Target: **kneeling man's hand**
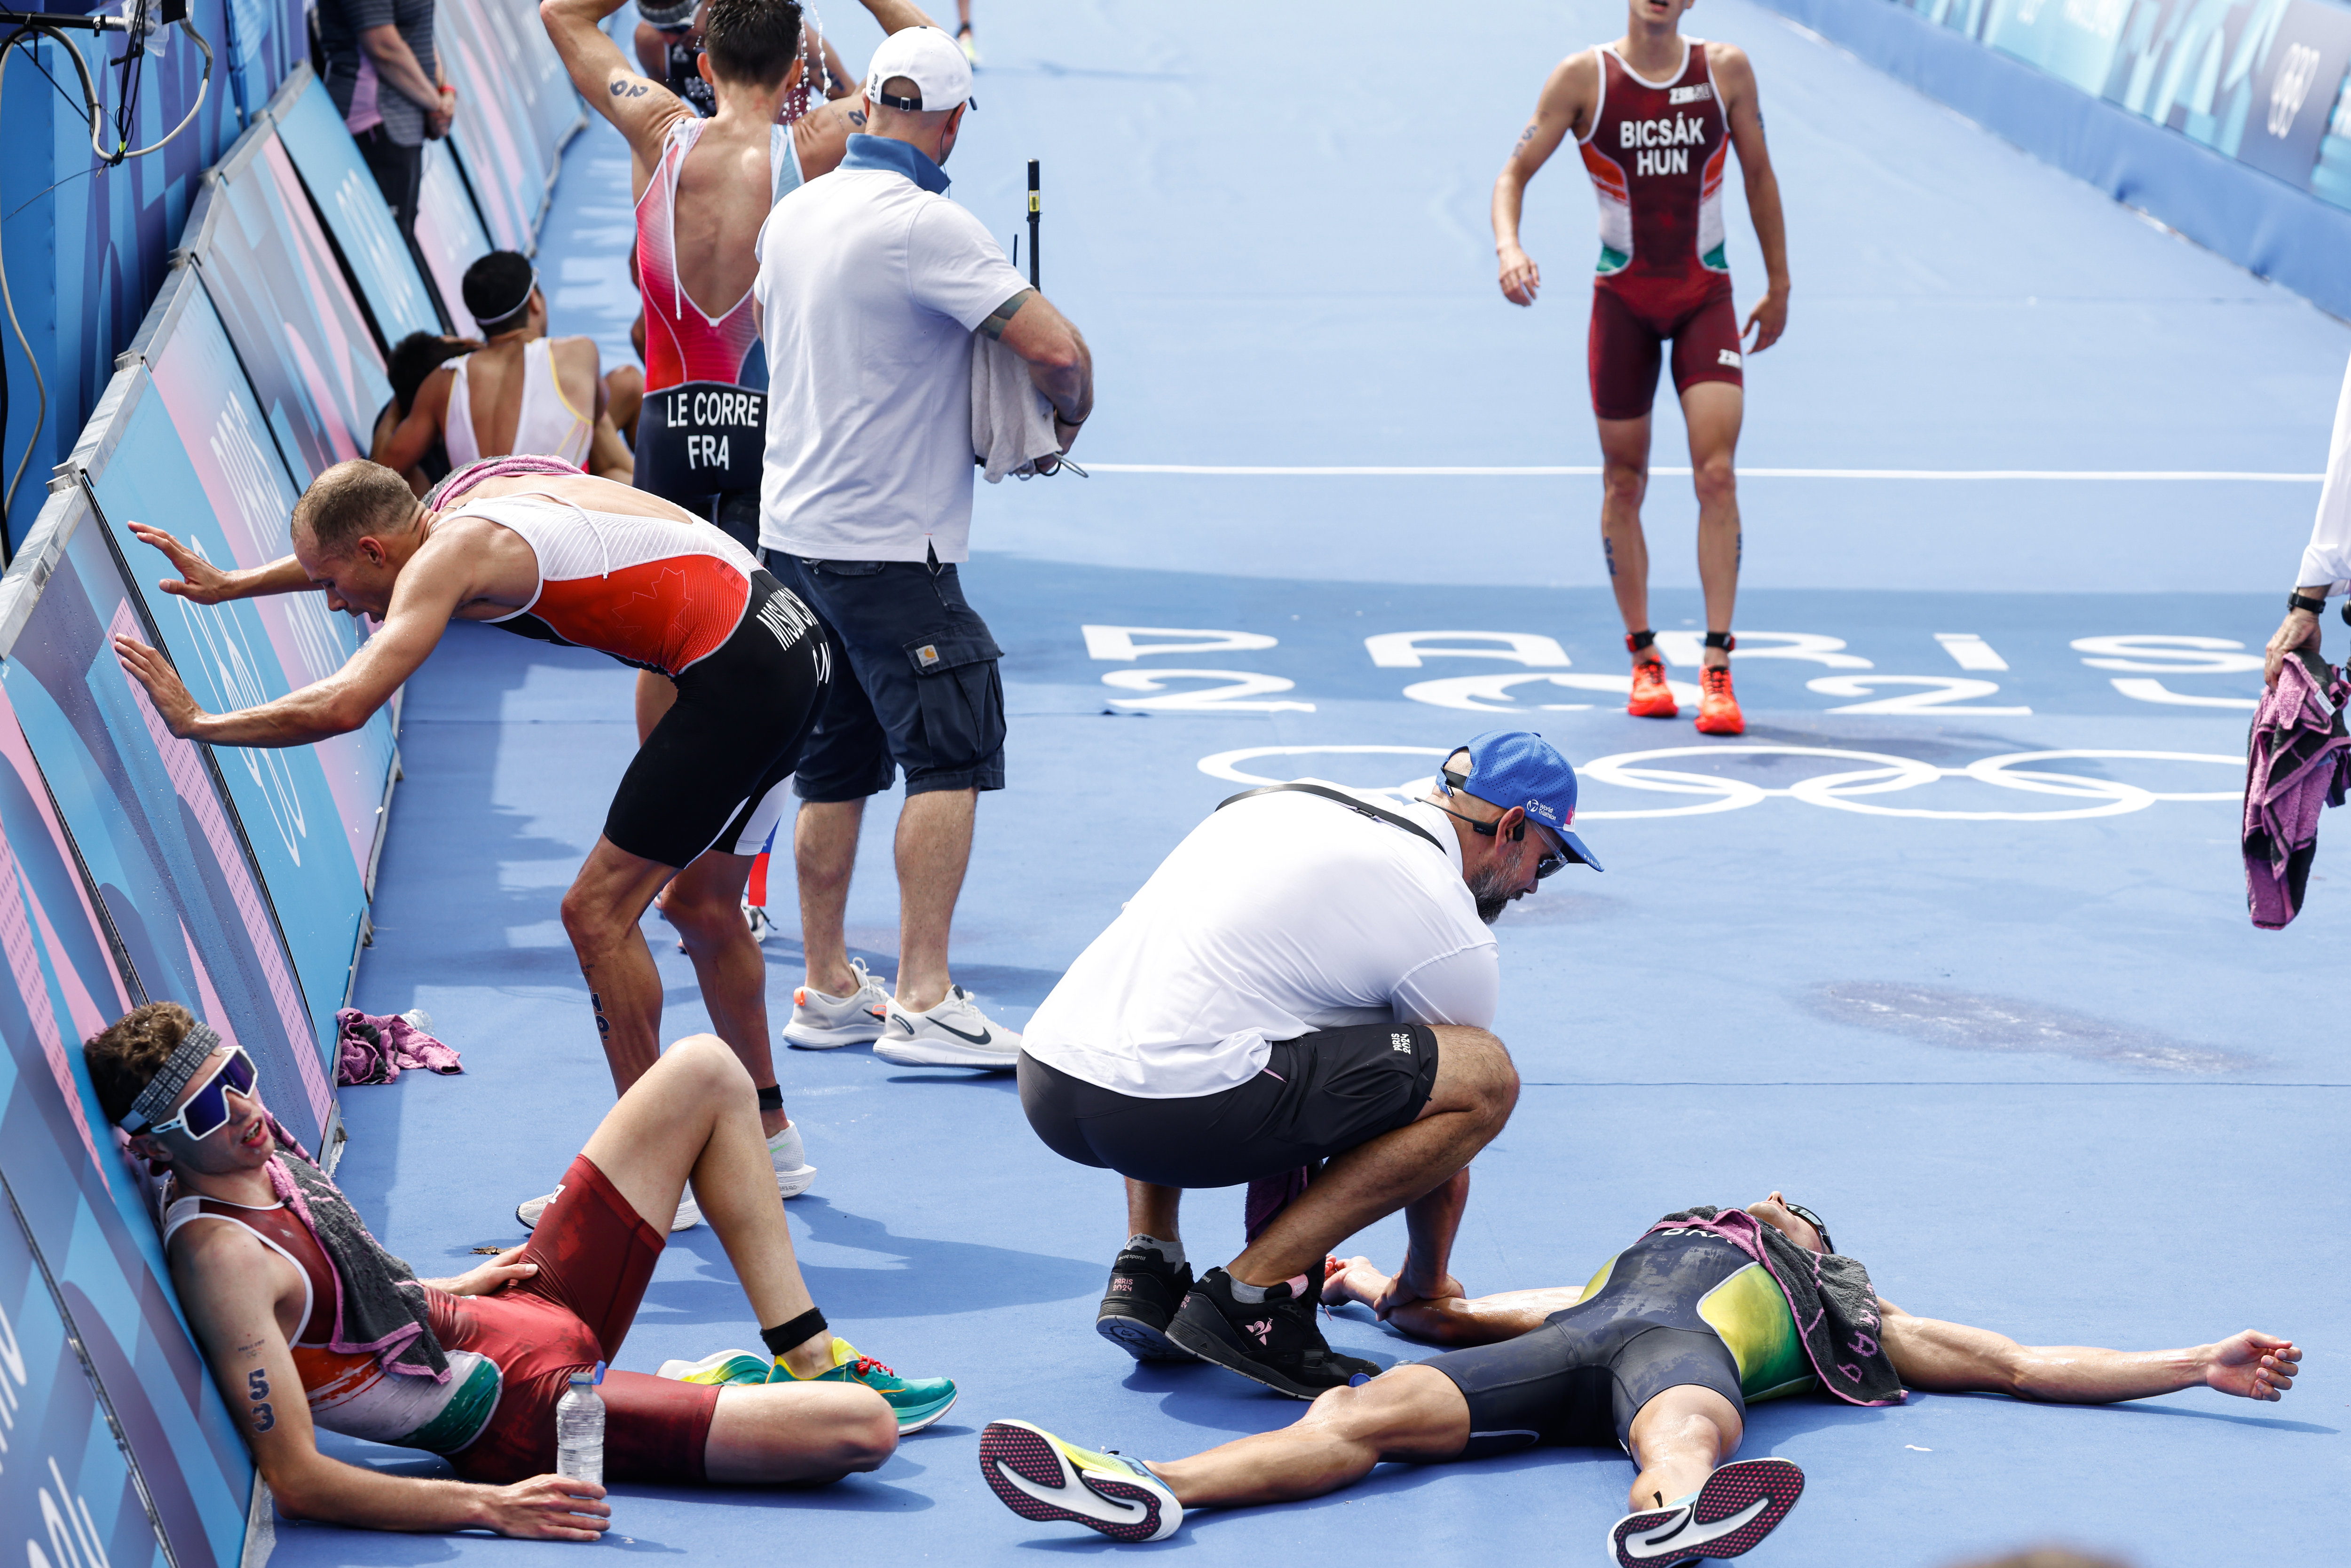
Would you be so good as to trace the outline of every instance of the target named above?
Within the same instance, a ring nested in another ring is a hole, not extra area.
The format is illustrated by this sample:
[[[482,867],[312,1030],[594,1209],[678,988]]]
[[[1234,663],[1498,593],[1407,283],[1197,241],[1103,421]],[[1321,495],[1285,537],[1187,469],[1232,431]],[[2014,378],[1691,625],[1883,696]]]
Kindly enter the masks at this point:
[[[609,1527],[610,1505],[604,1501],[605,1489],[600,1484],[548,1473],[489,1491],[485,1523],[501,1534],[516,1538],[579,1541],[596,1541]]]
[[[1417,1302],[1466,1298],[1466,1291],[1449,1273],[1440,1275],[1433,1282],[1416,1279],[1408,1260],[1405,1269],[1389,1279],[1371,1304],[1377,1318],[1385,1322],[1393,1312]]]

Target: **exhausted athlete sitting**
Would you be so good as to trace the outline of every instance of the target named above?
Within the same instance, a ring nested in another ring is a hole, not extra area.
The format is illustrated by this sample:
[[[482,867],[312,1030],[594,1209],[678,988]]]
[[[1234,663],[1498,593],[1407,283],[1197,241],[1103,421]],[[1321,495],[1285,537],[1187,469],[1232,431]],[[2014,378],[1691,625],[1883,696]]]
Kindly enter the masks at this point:
[[[543,458],[506,457],[459,470],[421,504],[393,470],[360,459],[327,468],[297,503],[291,527],[295,555],[261,568],[222,572],[159,528],[133,522],[134,534],[167,555],[183,576],[160,583],[164,591],[206,603],[270,593],[322,589],[329,605],[384,621],[339,673],[256,707],[214,716],[200,708],[162,654],[129,637],[114,646],[173,734],[219,746],[300,747],[360,727],[423,664],[453,620],[480,621],[533,639],[594,649],[675,682],[676,697],[626,769],[599,839],[561,904],[617,1089],[626,1092],[658,1059],[663,986],[637,922],[665,883],[664,912],[686,943],[712,1022],[752,1073],[770,1144],[776,1185],[789,1197],[812,1179],[799,1129],[785,1117],[769,1051],[763,956],[739,910],[752,862],[786,804],[785,786],[831,676],[825,641],[805,606],[732,539],[669,502]],[[548,1200],[539,1197],[517,1210],[527,1227]],[[679,1208],[677,1228],[695,1223],[692,1196]]]
[[[1186,1507],[1278,1502],[1316,1497],[1357,1481],[1383,1460],[1421,1462],[1482,1458],[1541,1443],[1623,1447],[1637,1466],[1627,1515],[1610,1530],[1607,1550],[1623,1568],[1677,1568],[1751,1550],[1795,1504],[1804,1477],[1790,1460],[1734,1461],[1747,1402],[1816,1390],[1856,1405],[1898,1405],[1906,1390],[2002,1393],[2047,1404],[2105,1404],[2199,1387],[2273,1401],[2292,1385],[2302,1353],[2290,1342],[2249,1330],[2205,1346],[2149,1353],[2022,1345],[1990,1331],[1911,1315],[1877,1297],[1861,1263],[1837,1254],[1818,1218],[1775,1193],[1743,1210],[1700,1207],[1668,1216],[1602,1266],[1587,1285],[1467,1299],[1448,1277],[1447,1293],[1395,1307],[1387,1321],[1412,1336],[1464,1348],[1324,1394],[1298,1423],[1176,1461],[1153,1464],[1080,1448],[1025,1422],[993,1422],[982,1436],[981,1469],[1000,1499],[1027,1519],[1079,1521],[1123,1542],[1163,1539],[1179,1527]],[[1362,1258],[1326,1264],[1325,1301],[1374,1304],[1394,1292],[1393,1281]]]
[[[131,1151],[171,1171],[164,1247],[181,1305],[279,1508],[290,1516],[404,1531],[488,1528],[508,1535],[590,1541],[609,1526],[603,1485],[556,1476],[556,1406],[573,1374],[616,1357],[664,1244],[664,1230],[688,1179],[697,1181],[775,1361],[764,1386],[722,1388],[616,1370],[604,1376],[604,1477],[613,1482],[767,1484],[829,1480],[881,1466],[903,1434],[934,1422],[955,1399],[952,1382],[900,1380],[831,1335],[799,1270],[780,1200],[772,1190],[747,1075],[719,1040],[703,1035],[677,1042],[620,1101],[570,1165],[534,1238],[455,1279],[421,1281],[371,1237],[349,1202],[276,1123],[258,1094],[252,1059],[173,1002],[145,1004],[85,1044],[85,1055],[104,1115],[131,1135]],[[313,1427],[444,1455],[464,1481],[417,1479],[340,1463],[318,1453]]]

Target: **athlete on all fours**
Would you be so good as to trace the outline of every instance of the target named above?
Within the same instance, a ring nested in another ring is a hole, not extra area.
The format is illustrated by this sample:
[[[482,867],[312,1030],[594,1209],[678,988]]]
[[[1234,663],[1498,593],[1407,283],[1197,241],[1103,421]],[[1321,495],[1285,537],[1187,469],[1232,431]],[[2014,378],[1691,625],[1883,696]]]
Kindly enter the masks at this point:
[[[1910,1314],[1879,1297],[1863,1264],[1837,1252],[1820,1217],[1774,1193],[1743,1208],[1697,1207],[1667,1215],[1601,1265],[1587,1284],[1470,1297],[1447,1275],[1443,1291],[1395,1305],[1395,1280],[1364,1259],[1326,1261],[1322,1301],[1373,1306],[1401,1333],[1449,1347],[1447,1353],[1323,1393],[1298,1422],[1172,1462],[1081,1448],[1025,1421],[992,1421],[979,1445],[983,1477],[1009,1509],[1034,1521],[1084,1524],[1121,1542],[1163,1540],[1178,1529],[1187,1510],[1300,1501],[1351,1486],[1383,1462],[1428,1463],[1484,1458],[1538,1445],[1620,1448],[1635,1466],[1626,1513],[1607,1531],[1605,1549],[1617,1568],[1687,1568],[1750,1552],[1781,1522],[1805,1488],[1804,1473],[1784,1458],[1737,1458],[1748,1404],[1814,1392],[1852,1406],[1901,1406],[1907,1391],[2000,1394],[2039,1404],[2105,1405],[2199,1387],[2260,1401],[2280,1400],[2300,1373],[2301,1350],[2289,1341],[2249,1329],[2204,1345],[2146,1352],[2022,1344],[1990,1330]]]
[[[1634,663],[1630,714],[1667,719],[1678,715],[1649,625],[1648,553],[1639,513],[1647,485],[1654,396],[1666,342],[1688,433],[1698,511],[1698,560],[1707,619],[1698,731],[1737,736],[1744,727],[1729,675],[1732,619],[1742,544],[1733,459],[1743,411],[1743,353],[1771,347],[1785,329],[1789,284],[1782,204],[1765,144],[1752,66],[1740,48],[1681,36],[1677,24],[1695,0],[1631,0],[1625,37],[1570,57],[1550,73],[1535,110],[1496,183],[1491,207],[1502,293],[1516,305],[1532,306],[1541,283],[1538,267],[1518,243],[1524,187],[1571,133],[1599,196],[1601,249],[1588,340],[1589,376],[1604,468],[1602,527],[1611,579]],[[1727,154],[1735,148],[1767,274],[1767,290],[1741,326],[1732,299],[1719,196]]]

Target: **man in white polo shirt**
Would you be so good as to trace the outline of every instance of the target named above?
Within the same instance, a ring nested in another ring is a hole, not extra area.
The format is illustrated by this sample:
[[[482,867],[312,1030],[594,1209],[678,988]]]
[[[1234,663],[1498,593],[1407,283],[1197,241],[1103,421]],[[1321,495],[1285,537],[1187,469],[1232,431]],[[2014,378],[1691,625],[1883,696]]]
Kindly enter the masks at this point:
[[[974,331],[985,331],[1019,355],[1053,409],[1063,451],[1092,409],[1091,357],[1075,328],[1016,273],[979,221],[946,197],[944,172],[971,94],[970,65],[946,33],[926,25],[895,31],[875,53],[865,87],[870,133],[852,136],[838,170],[784,196],[762,227],[756,287],[770,380],[760,539],[765,564],[821,619],[833,653],[831,690],[798,765],[795,847],[806,967],[786,1040],[813,1050],[874,1040],[877,1054],[900,1063],[1014,1068],[1021,1037],[989,1021],[948,975],[948,929],[967,862],[978,792],[1003,788],[1006,726],[996,643],[962,595],[956,566],[967,559],[974,465],[970,383]],[[907,787],[895,840],[902,928],[894,995],[848,956],[842,922],[865,799],[890,788],[900,767]]]
[[[1596,865],[1571,828],[1577,789],[1573,767],[1537,734],[1493,731],[1451,754],[1429,796],[1393,810],[1320,785],[1277,785],[1228,800],[1177,847],[1058,984],[1029,1024],[1019,1073],[1023,1108],[1039,1136],[1064,1157],[1127,1176],[1130,1240],[1114,1265],[1096,1326],[1140,1359],[1203,1358],[1304,1399],[1379,1369],[1330,1350],[1314,1321],[1325,1255],[1362,1227],[1404,1208],[1411,1243],[1382,1308],[1459,1295],[1447,1263],[1468,1192],[1467,1164],[1507,1122],[1519,1085],[1509,1054],[1491,1032],[1500,978],[1491,924],[1509,904],[1570,862]],[[1250,1240],[1238,1258],[1193,1282],[1176,1225],[1182,1188],[1271,1183],[1326,1159],[1331,1163],[1270,1217],[1253,1187]]]

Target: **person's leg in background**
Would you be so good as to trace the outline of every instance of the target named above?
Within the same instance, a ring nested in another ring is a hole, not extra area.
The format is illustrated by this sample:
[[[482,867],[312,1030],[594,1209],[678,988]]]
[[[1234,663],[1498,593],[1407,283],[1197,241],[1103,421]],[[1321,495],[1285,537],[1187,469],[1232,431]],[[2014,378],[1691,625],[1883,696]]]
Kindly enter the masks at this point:
[[[1651,451],[1651,407],[1663,360],[1662,342],[1613,288],[1594,288],[1587,347],[1590,390],[1603,458],[1602,529],[1604,557],[1633,663],[1627,712],[1634,716],[1673,718],[1679,711],[1654,643],[1647,596],[1649,560],[1642,518]]]
[[[1708,632],[1703,657],[1701,711],[1696,727],[1703,733],[1736,736],[1745,729],[1730,681],[1731,629],[1742,553],[1742,532],[1735,474],[1735,451],[1743,416],[1743,388],[1735,382],[1709,380],[1693,382],[1680,394],[1688,432],[1695,487],[1699,506],[1698,557],[1704,594]]]
[[[1179,1233],[1180,1188],[1125,1178],[1128,1238],[1114,1261],[1097,1315],[1097,1332],[1141,1361],[1189,1360],[1191,1356],[1166,1338],[1166,1326],[1195,1281]]]

